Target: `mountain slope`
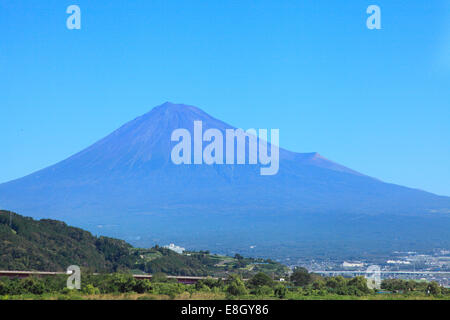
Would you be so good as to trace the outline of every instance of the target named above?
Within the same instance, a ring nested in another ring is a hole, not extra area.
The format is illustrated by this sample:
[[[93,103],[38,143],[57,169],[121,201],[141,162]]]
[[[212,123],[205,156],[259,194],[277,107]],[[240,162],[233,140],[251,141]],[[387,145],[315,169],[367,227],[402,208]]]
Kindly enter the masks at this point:
[[[35,217],[51,217],[85,227],[94,232],[151,242],[176,238],[192,246],[218,244],[216,248],[239,248],[239,244],[221,244],[223,239],[245,235],[247,230],[254,228],[256,243],[273,227],[291,231],[293,238],[288,241],[289,234],[274,234],[270,242],[274,245],[285,242],[298,242],[303,239],[293,236],[313,221],[319,235],[325,227],[323,222],[343,218],[392,216],[443,219],[446,226],[450,210],[450,198],[382,182],[332,162],[315,153],[295,153],[280,148],[280,170],[275,176],[260,176],[258,165],[173,165],[169,155],[175,143],[170,140],[172,130],[186,127],[192,134],[194,119],[203,121],[203,129],[216,128],[223,132],[231,126],[208,115],[196,107],[166,103],[126,124],[106,137],[84,150],[57,164],[20,179],[0,185],[0,203],[3,207]],[[230,223],[234,218],[240,221],[240,227]],[[380,230],[386,230],[381,222]]]

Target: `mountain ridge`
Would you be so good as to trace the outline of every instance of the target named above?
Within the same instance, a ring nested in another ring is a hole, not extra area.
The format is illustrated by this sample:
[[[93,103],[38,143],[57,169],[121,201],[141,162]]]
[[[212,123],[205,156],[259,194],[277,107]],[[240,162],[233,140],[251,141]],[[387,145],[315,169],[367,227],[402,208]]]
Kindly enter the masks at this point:
[[[239,234],[245,230],[244,226],[258,226],[259,233],[264,234],[269,227],[266,223],[276,216],[291,222],[288,226],[294,234],[319,216],[326,215],[331,220],[350,215],[376,216],[389,215],[397,216],[440,217],[450,210],[450,198],[422,191],[383,182],[326,159],[317,153],[297,153],[280,148],[280,166],[278,174],[271,176],[259,176],[260,165],[174,165],[170,159],[170,151],[175,144],[170,138],[173,129],[185,128],[192,133],[194,120],[202,120],[203,129],[216,128],[223,132],[234,127],[207,114],[197,107],[167,102],[130,121],[90,146],[62,161],[24,177],[0,185],[0,202],[4,208],[38,218],[43,217],[61,219],[94,232],[119,237],[144,238],[154,234],[147,240],[155,242],[152,237],[165,237],[169,240],[181,234],[192,240],[186,241],[196,247],[195,234],[199,233],[214,242],[222,235],[227,237],[232,229]],[[243,219],[242,230],[228,225],[231,216]],[[116,229],[99,229],[97,225],[117,225]],[[274,236],[273,242],[284,241],[284,235]],[[322,222],[317,221],[317,231],[321,234]],[[221,228],[221,224],[230,227],[228,231]]]

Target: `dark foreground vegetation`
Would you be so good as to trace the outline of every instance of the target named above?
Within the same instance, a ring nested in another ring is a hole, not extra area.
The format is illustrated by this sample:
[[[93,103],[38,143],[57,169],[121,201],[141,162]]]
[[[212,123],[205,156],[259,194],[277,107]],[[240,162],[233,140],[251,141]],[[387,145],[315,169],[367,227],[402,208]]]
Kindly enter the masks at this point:
[[[234,274],[229,276],[226,280],[210,278],[201,280],[195,284],[189,285],[178,283],[174,279],[169,279],[163,274],[157,274],[150,280],[134,279],[131,274],[118,273],[97,275],[89,274],[83,274],[81,290],[70,290],[66,288],[66,276],[50,276],[39,278],[32,277],[21,279],[0,278],[0,299],[443,299],[450,300],[450,290],[442,287],[435,283],[399,280],[384,280],[382,284],[383,292],[368,289],[365,277],[346,278],[340,277],[323,277],[309,273],[304,269],[298,268],[286,282],[274,281],[268,274],[258,273],[245,281],[238,275]]]

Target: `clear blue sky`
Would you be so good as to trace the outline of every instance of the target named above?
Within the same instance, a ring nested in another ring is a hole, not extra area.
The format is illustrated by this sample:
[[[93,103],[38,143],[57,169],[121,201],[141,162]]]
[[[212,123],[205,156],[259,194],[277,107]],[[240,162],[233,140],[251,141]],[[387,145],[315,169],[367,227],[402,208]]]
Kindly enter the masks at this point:
[[[296,152],[317,151],[329,159],[385,181],[422,189],[444,195],[450,195],[450,3],[446,0],[420,1],[405,0],[341,1],[299,0],[179,1],[161,0],[126,1],[0,0],[0,7],[0,182],[20,177],[64,159],[88,146],[128,121],[167,101],[196,105],[216,117],[240,128],[280,128],[280,145]],[[381,6],[382,30],[367,30],[365,10],[370,3]],[[65,9],[72,4],[80,5],[82,14],[82,30],[67,30]]]

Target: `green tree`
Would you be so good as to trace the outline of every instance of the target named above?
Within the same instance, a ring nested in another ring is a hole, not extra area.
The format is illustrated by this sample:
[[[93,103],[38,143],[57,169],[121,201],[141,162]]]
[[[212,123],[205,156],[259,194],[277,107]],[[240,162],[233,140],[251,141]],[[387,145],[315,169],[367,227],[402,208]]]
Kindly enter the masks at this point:
[[[92,285],[93,284],[88,284],[83,288],[83,292],[90,295],[100,294],[100,290]]]
[[[343,295],[347,294],[347,282],[345,278],[341,276],[336,276],[338,277],[330,277],[326,278],[326,282],[325,284],[329,292],[338,294]]]
[[[367,279],[363,276],[357,276],[349,280],[347,285],[351,292],[355,295],[361,296],[362,295],[370,293],[371,291],[367,286]]]
[[[230,275],[229,279],[228,280],[228,285],[226,290],[228,294],[229,294],[233,296],[239,296],[247,294],[247,290],[244,283],[240,277],[239,275]]]
[[[266,274],[262,272],[260,272],[256,274],[248,281],[249,286],[254,288],[264,286],[273,287],[274,283],[274,281]]]
[[[433,295],[440,295],[441,293],[441,288],[439,284],[437,282],[433,281],[434,282],[430,282],[427,287],[427,293]]]
[[[283,299],[285,298],[287,293],[287,289],[286,286],[280,284],[275,287],[274,292],[275,296],[276,296],[281,299]]]
[[[136,284],[136,280],[133,278],[131,274],[123,274],[117,273],[111,275],[106,279],[109,280],[105,283],[107,291],[110,292],[121,292],[119,293],[133,292],[134,288]]]
[[[306,268],[300,267],[298,267],[294,269],[294,271],[291,276],[290,279],[295,285],[295,286],[299,286],[303,287],[306,286],[312,282],[312,277],[311,275]]]
[[[135,281],[137,282],[136,283],[134,287],[134,291],[138,293],[147,293],[152,291],[152,286],[151,282],[147,279],[139,279]]]
[[[43,282],[39,279],[33,278],[34,277],[30,277],[20,280],[20,285],[24,293],[28,293],[35,294],[39,295],[44,293],[45,291],[45,287]]]
[[[216,288],[223,288],[224,284],[222,279],[219,279],[207,278],[205,279],[201,279],[195,283],[195,288],[198,289],[206,287],[207,287],[211,289]]]
[[[254,294],[258,296],[265,296],[265,297],[273,295],[274,291],[273,290],[270,286],[264,285],[262,286],[260,286],[255,289]]]

